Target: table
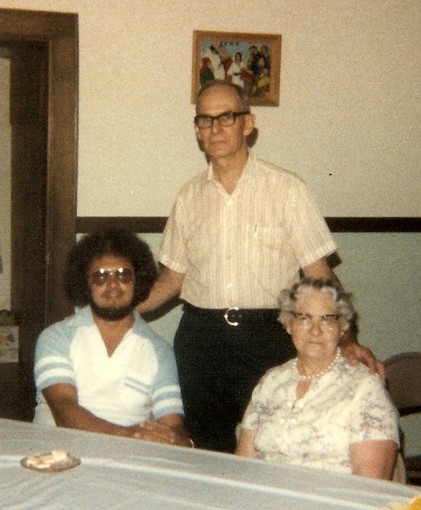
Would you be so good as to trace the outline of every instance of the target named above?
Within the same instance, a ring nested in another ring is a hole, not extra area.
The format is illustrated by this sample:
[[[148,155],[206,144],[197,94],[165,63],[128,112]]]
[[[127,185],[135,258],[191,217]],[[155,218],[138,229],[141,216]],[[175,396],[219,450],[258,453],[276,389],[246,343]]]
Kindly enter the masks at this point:
[[[0,508],[9,510],[34,509],[75,509],[79,510],[122,509],[240,509],[279,510],[382,509],[391,503],[405,504],[420,493],[419,488],[394,483],[300,467],[288,466],[213,452],[157,444],[138,440],[38,425],[0,418]],[[81,459],[81,465],[66,471],[51,474],[34,472],[20,466],[20,459],[26,456],[48,452],[54,449],[63,449]]]

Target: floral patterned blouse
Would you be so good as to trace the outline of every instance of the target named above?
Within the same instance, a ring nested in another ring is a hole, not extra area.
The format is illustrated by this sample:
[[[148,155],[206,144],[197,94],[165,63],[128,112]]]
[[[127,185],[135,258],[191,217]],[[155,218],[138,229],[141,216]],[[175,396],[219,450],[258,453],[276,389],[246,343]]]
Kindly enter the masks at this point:
[[[368,369],[361,364],[356,367],[351,366],[344,357],[340,356],[333,368],[321,377],[313,380],[309,388],[302,398],[296,399],[296,388],[299,381],[295,360],[271,369],[261,378],[255,389],[243,419],[242,429],[256,429],[255,448],[259,458],[267,460],[352,473],[349,446],[355,442],[373,440],[392,440],[398,443],[398,412],[391,401],[380,377],[369,373]]]

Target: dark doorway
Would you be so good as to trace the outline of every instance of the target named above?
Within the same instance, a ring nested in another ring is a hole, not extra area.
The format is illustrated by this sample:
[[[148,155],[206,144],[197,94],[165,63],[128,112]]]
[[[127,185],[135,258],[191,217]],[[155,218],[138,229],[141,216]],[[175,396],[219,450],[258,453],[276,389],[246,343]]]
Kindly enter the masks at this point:
[[[56,13],[0,9],[0,47],[8,50],[11,62],[10,109],[12,132],[11,160],[12,164],[12,263],[11,301],[12,314],[19,329],[20,352],[19,363],[0,365],[0,417],[32,420],[34,402],[33,381],[33,356],[36,339],[45,326],[66,316],[71,310],[63,295],[61,283],[63,265],[68,251],[75,239],[77,163],[77,102],[78,72],[77,15]]]

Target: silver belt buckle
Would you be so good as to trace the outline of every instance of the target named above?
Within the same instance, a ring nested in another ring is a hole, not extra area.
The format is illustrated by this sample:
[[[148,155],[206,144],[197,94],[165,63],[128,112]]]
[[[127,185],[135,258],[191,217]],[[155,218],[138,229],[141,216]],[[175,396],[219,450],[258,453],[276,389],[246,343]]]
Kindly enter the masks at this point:
[[[238,311],[239,309],[238,307],[235,307],[227,309],[224,315],[224,318],[229,325],[232,326],[238,326],[239,324],[239,322],[235,321],[230,321],[229,319],[229,315],[230,311]]]

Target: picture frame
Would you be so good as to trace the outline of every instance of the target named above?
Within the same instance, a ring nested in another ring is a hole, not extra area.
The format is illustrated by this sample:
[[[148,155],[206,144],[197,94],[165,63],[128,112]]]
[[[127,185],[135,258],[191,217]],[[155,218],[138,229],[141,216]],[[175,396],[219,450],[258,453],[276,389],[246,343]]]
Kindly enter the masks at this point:
[[[280,96],[281,44],[282,36],[278,34],[245,33],[210,31],[194,30],[193,35],[192,68],[192,79],[191,102],[195,104],[198,92],[203,84],[214,79],[221,79],[238,84],[246,90],[250,105],[263,106],[279,106]]]

